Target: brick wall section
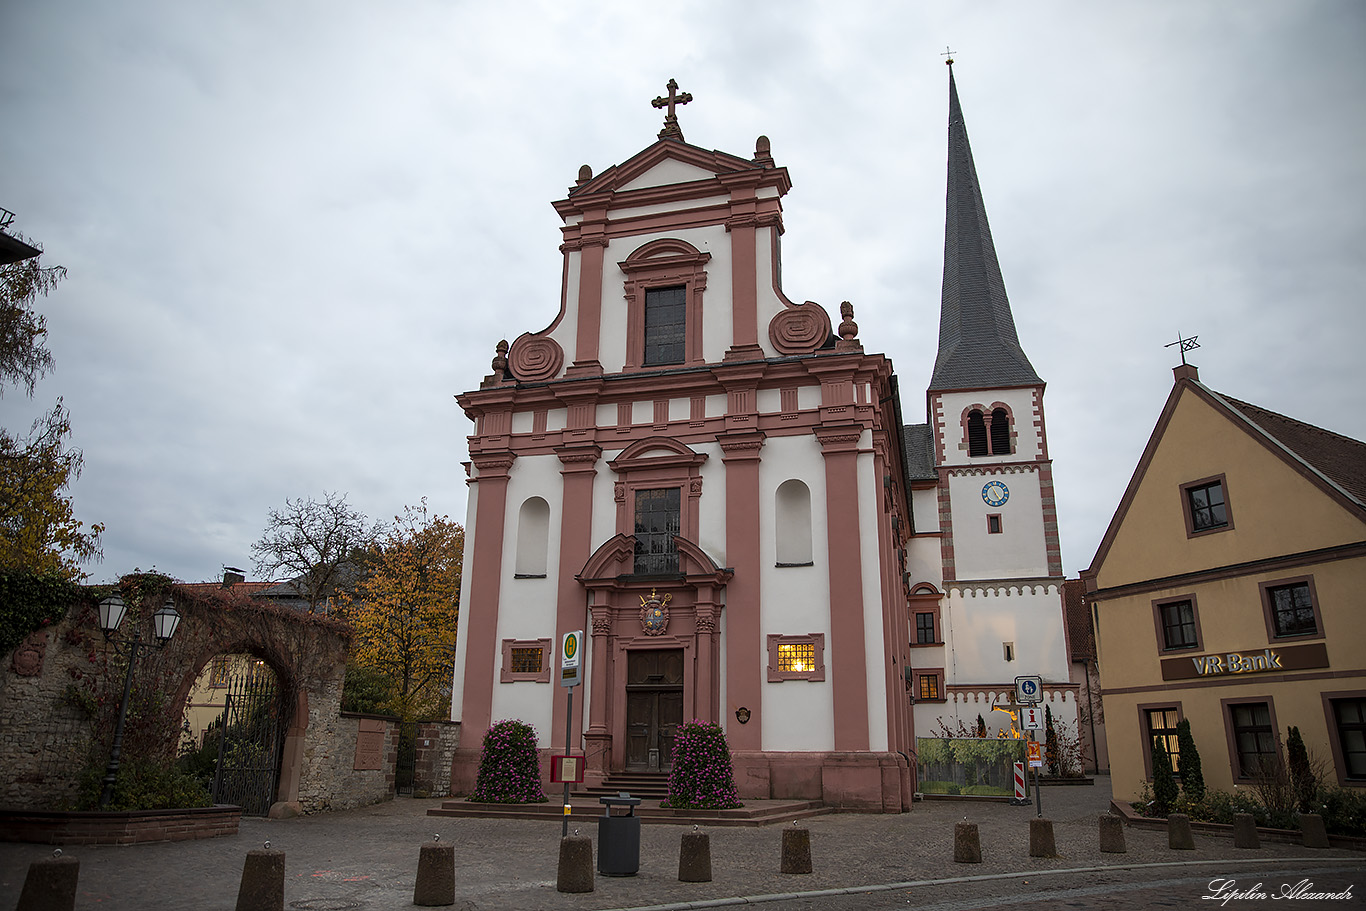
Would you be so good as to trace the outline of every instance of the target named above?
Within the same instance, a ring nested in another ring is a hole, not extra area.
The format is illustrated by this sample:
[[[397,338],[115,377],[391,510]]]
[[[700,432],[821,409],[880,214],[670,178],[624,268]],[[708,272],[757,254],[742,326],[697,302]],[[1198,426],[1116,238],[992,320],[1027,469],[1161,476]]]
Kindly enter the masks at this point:
[[[460,741],[460,723],[447,721],[420,722],[417,727],[416,740],[415,770],[413,786],[415,796],[443,797],[451,795],[451,770],[453,757]]]
[[[220,806],[210,808],[132,812],[63,812],[0,810],[0,841],[52,844],[75,844],[122,845],[191,840],[237,834],[241,808]]]

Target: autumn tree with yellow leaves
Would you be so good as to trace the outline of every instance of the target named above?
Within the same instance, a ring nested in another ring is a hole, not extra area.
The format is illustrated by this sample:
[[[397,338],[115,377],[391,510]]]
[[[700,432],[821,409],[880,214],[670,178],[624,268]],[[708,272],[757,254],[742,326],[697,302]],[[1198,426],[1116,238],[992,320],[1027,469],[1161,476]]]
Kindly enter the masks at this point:
[[[446,517],[429,514],[425,497],[419,506],[409,506],[368,555],[367,572],[343,610],[354,631],[350,665],[372,676],[382,676],[392,688],[383,710],[407,720],[436,715],[446,716],[448,693],[441,690],[451,679],[456,637],[464,537],[464,527]]]

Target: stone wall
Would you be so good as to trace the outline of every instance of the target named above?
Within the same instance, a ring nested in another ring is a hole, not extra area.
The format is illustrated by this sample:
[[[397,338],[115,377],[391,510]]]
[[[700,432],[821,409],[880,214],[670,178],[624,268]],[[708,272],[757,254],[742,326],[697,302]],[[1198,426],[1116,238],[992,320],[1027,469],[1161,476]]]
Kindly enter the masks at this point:
[[[417,727],[415,751],[415,768],[413,788],[415,797],[443,797],[451,795],[451,772],[452,760],[460,741],[460,723],[447,721],[420,722]]]
[[[240,807],[218,807],[167,810],[100,812],[68,812],[0,810],[0,841],[68,845],[122,845],[191,840],[236,835],[239,827]]]
[[[300,811],[305,814],[324,811],[349,809],[394,798],[398,747],[399,725],[394,717],[329,711],[326,707],[315,707],[310,699],[309,722],[304,737],[303,760],[297,798]],[[377,741],[375,750],[364,749],[371,741]],[[377,762],[369,761],[374,753],[378,753]]]

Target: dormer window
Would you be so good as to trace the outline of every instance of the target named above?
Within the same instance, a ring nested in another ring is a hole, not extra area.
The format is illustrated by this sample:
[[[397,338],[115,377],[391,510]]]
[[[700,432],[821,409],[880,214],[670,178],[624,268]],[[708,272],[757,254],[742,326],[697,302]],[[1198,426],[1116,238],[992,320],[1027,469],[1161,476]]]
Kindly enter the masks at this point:
[[[662,288],[648,289],[645,293],[644,333],[644,366],[680,364],[685,362],[686,323],[686,287],[681,285]]]

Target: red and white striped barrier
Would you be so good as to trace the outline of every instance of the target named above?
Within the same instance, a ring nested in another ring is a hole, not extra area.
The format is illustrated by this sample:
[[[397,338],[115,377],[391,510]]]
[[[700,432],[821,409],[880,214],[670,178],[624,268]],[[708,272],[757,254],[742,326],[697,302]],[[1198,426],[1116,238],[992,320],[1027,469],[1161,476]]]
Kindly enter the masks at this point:
[[[1025,802],[1025,765],[1022,761],[1013,763],[1015,792],[1015,801]]]

